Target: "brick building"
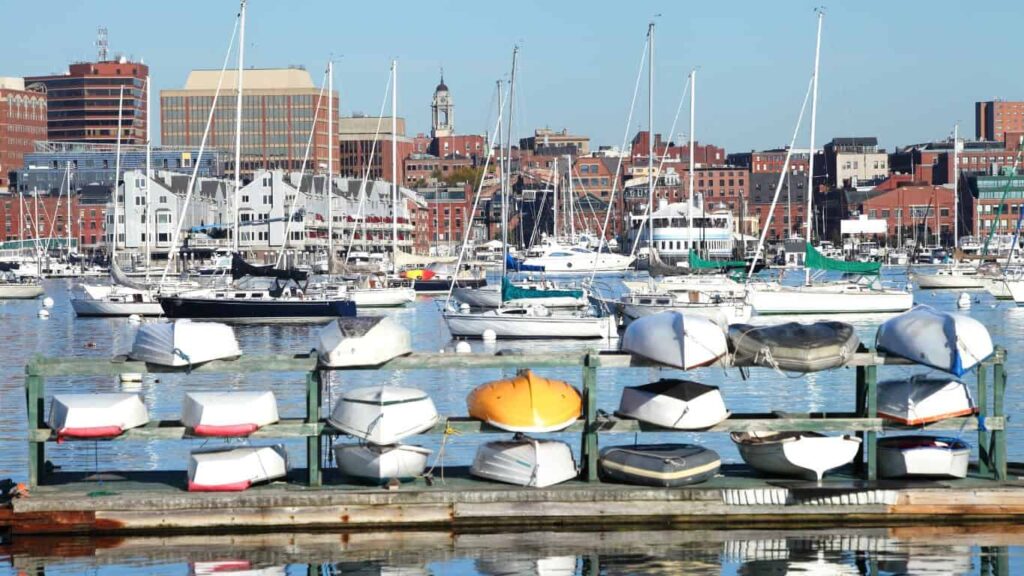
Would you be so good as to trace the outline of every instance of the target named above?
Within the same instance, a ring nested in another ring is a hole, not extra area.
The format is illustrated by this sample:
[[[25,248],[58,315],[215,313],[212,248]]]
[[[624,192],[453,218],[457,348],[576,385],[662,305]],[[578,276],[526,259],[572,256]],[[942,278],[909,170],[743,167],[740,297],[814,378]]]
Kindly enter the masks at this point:
[[[767,241],[777,241],[794,236],[804,236],[807,194],[806,165],[803,171],[791,170],[782,179],[778,202],[771,220],[768,220],[775,191],[779,185],[780,173],[754,172],[750,174],[747,214],[757,218],[757,233],[768,226]]]
[[[42,194],[10,194],[0,195],[0,220],[3,224],[3,241],[31,240],[53,238],[65,239],[67,235],[68,194]],[[70,224],[72,239],[79,239],[83,223],[87,221],[87,214],[79,214],[80,210],[77,197],[73,194],[70,208],[71,220]],[[99,229],[93,234],[102,236],[102,219],[99,219]],[[89,220],[95,225],[95,217]]]
[[[680,163],[687,166],[689,162],[689,144],[678,145],[664,140],[661,134],[656,133],[654,140],[655,165],[664,159],[665,162]],[[725,149],[711,144],[702,145],[695,141],[694,150],[694,160],[698,167],[721,166],[728,164],[728,159]],[[648,153],[649,131],[639,131],[631,141],[630,156],[634,163],[639,164],[646,162]]]
[[[466,156],[450,156],[442,158],[428,154],[412,154],[403,160],[402,173],[404,177],[405,186],[417,186],[422,187],[428,184],[435,185],[459,169],[475,167],[475,163],[473,158]]]
[[[976,140],[1003,141],[1006,132],[1024,132],[1024,101],[1010,101],[995,100],[975,103]]]
[[[953,142],[950,140],[917,144],[902,147],[890,156],[890,165],[894,173],[913,175],[914,181],[938,185],[952,183],[954,177],[953,152]],[[960,172],[965,175],[992,175],[1000,173],[1004,167],[1012,166],[1016,156],[1019,140],[1011,138],[1005,142],[983,141],[963,142],[959,157]]]
[[[363,178],[367,173],[370,180],[394,181],[395,176],[392,172],[392,140],[396,140],[398,181],[405,182],[404,161],[415,152],[415,141],[405,136],[405,118],[397,118],[395,134],[392,134],[392,123],[390,117],[353,116],[340,119],[339,125],[340,175],[355,178]]]
[[[569,134],[566,128],[558,132],[547,128],[535,129],[533,136],[520,139],[519,145],[521,149],[542,154],[552,153],[552,149],[558,150],[554,154],[562,154],[567,153],[584,156],[590,154],[590,139],[586,136]]]
[[[437,246],[444,244],[454,246],[456,251],[463,240],[466,228],[474,223],[471,213],[475,191],[471,184],[462,186],[427,188],[418,189],[417,192],[426,203],[426,218],[425,233],[430,245]]]
[[[938,233],[938,242],[942,245],[950,245],[952,241],[954,199],[952,187],[887,180],[883,185],[867,191],[849,189],[842,191],[846,198],[847,216],[853,218],[863,215],[870,219],[881,219],[887,222],[887,239],[890,246],[900,240],[915,239],[922,243],[934,244]],[[970,229],[971,202],[969,193],[962,193],[960,211],[961,234]],[[876,238],[875,241],[884,242],[886,238]]]
[[[147,122],[147,79],[149,72],[148,65],[122,58],[112,61],[87,62],[71,64],[65,74],[25,77],[25,84],[28,89],[44,92],[47,98],[48,130],[46,140],[103,143],[115,144],[118,139],[119,107],[120,91],[124,87],[121,118],[121,142],[131,144],[145,144]]]
[[[10,186],[9,172],[23,168],[25,155],[33,150],[35,141],[46,140],[47,132],[47,100],[45,94],[34,90],[26,90],[24,80],[20,78],[10,78],[0,77],[0,194]]]
[[[755,151],[729,154],[727,158],[727,165],[747,168],[754,174],[778,174],[782,172],[788,150],[784,148],[761,151]],[[809,153],[794,151],[790,158],[789,166],[792,172],[805,174],[809,167]]]

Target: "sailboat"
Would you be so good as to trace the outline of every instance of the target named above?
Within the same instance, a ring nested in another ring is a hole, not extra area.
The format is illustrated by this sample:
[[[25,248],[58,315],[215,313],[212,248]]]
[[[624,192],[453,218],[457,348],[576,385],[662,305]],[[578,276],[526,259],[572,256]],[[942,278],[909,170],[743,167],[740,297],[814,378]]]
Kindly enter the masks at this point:
[[[0,299],[30,299],[38,297],[44,293],[44,289],[38,278],[20,277],[9,271],[0,271]]]
[[[444,310],[443,316],[453,337],[460,338],[482,338],[485,333],[493,332],[496,338],[611,338],[618,332],[611,316],[593,316],[586,311],[577,311],[562,315],[554,315],[547,307],[536,305],[508,307],[503,304],[514,288],[507,280],[508,256],[508,202],[504,201],[509,197],[511,187],[508,181],[511,168],[511,156],[513,104],[518,46],[513,52],[508,125],[507,126],[506,148],[509,161],[506,165],[499,154],[499,176],[502,201],[501,222],[503,254],[501,303],[498,308],[481,312]],[[501,103],[499,87],[498,141],[500,146]],[[538,296],[544,292],[538,290],[534,295]]]
[[[881,264],[872,262],[846,262],[825,257],[810,243],[814,218],[808,217],[806,221],[805,266],[805,280],[802,286],[786,286],[775,283],[748,284],[748,301],[758,314],[824,314],[847,313],[881,313],[904,312],[913,306],[913,296],[909,291],[886,288],[881,285],[879,277]],[[813,215],[813,167],[821,36],[824,13],[819,10],[818,17],[814,69],[812,80],[811,116],[807,194],[807,215]],[[856,275],[857,279],[853,281],[842,280],[833,282],[812,282],[811,269],[823,272],[836,271]]]

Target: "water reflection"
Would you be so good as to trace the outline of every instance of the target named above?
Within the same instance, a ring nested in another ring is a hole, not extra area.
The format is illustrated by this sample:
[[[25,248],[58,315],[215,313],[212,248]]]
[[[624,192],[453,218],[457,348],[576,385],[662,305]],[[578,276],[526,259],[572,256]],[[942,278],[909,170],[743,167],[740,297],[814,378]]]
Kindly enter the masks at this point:
[[[18,573],[51,575],[88,573],[109,574],[144,573],[262,575],[292,574],[363,576],[373,575],[590,576],[699,574],[704,575],[884,575],[897,574],[1006,576],[1024,571],[1024,529],[1019,526],[972,527],[848,528],[837,530],[627,530],[608,532],[573,532],[557,531],[492,534],[429,532],[253,534],[225,536],[191,536],[111,538],[16,538],[0,547],[0,559]]]

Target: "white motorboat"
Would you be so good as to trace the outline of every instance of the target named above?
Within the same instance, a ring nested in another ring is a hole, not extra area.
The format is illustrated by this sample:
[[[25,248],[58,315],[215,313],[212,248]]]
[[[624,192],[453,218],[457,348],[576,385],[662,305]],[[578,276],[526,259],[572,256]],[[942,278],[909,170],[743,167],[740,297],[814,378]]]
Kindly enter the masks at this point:
[[[518,433],[512,440],[486,442],[479,447],[471,467],[471,473],[478,477],[526,487],[546,487],[573,479],[577,476],[578,472],[571,448],[567,443],[555,440],[539,440]]]
[[[895,436],[878,440],[878,466],[879,476],[888,478],[897,477],[933,477],[966,478],[971,450],[968,444],[959,439],[930,436]]]
[[[182,423],[194,436],[232,437],[249,435],[262,427],[279,421],[276,397],[272,391],[232,391],[228,392],[193,392],[185,394],[182,411]]]
[[[0,299],[32,299],[44,294],[44,289],[41,283],[37,278],[27,277],[19,277],[10,272],[3,272],[0,276]]]
[[[72,296],[71,303],[76,315],[82,317],[113,316],[163,316],[163,310],[159,301],[152,291],[114,285],[110,286],[83,284],[81,288],[83,292]]]
[[[894,313],[908,311],[913,305],[913,295],[908,291],[876,287],[872,284],[857,282],[832,282],[818,284],[795,286],[787,286],[770,283],[751,283],[747,298],[748,302],[758,315],[779,314],[833,314]]]
[[[639,318],[666,311],[676,311],[688,316],[702,316],[721,325],[730,325],[749,321],[752,313],[752,307],[741,299],[727,299],[696,292],[666,292],[660,293],[640,292],[621,296],[617,306],[626,325]]]
[[[1003,275],[991,277],[985,277],[983,280],[985,290],[997,300],[1014,300],[1013,295],[1007,284],[1007,280]],[[1024,298],[1024,286],[1019,288],[1019,292]]]
[[[662,379],[652,383],[623,389],[617,415],[672,429],[694,430],[707,429],[725,420],[729,415],[718,387],[706,385],[690,381],[674,379]]]
[[[851,462],[856,455],[861,443],[860,439],[853,436],[827,436],[813,432],[735,432],[730,435],[745,462],[753,468],[763,473],[806,478],[820,481],[825,473]]]
[[[324,326],[318,333],[316,349],[321,365],[331,368],[377,366],[395,358],[412,352],[410,331],[391,318],[390,317],[348,317],[340,318]]]
[[[497,338],[565,338],[576,339],[599,338],[614,338],[617,334],[614,318],[608,316],[602,317],[592,316],[580,313],[568,314],[553,314],[545,307],[532,305],[525,307],[501,308],[479,312],[461,312],[445,311],[443,315],[452,336],[458,338],[481,338],[487,330],[493,331]]]
[[[439,417],[434,404],[427,394],[415,388],[392,386],[381,386],[355,389],[342,394],[327,421],[337,430],[378,445],[396,444],[401,440],[429,429],[438,423]]]
[[[232,328],[226,324],[197,322],[186,319],[182,319],[172,322],[160,322],[143,324],[138,328],[129,357],[134,360],[169,367],[192,367],[215,360],[234,359],[240,357],[242,353]]]
[[[876,336],[876,346],[879,351],[904,358],[951,373],[959,377],[993,354],[994,349],[991,337],[986,327],[979,321],[965,314],[941,312],[929,306],[919,305],[910,311],[885,321],[879,326]]]
[[[195,451],[191,453],[188,465],[188,491],[242,491],[257,483],[267,482],[286,477],[288,468],[287,456],[283,446],[246,447]]]
[[[919,375],[905,379],[878,382],[878,416],[908,426],[919,426],[949,418],[973,415],[977,410],[967,385],[961,381],[944,378],[929,378]]]
[[[978,268],[974,266],[957,265],[943,267],[931,274],[920,273],[916,272],[911,275],[918,288],[925,289],[980,289],[985,287],[985,278],[979,274]]]
[[[658,363],[685,370],[712,364],[728,352],[728,347],[725,333],[721,327],[712,321],[701,316],[685,316],[681,312],[669,311],[637,319],[628,326],[621,340],[622,350]]]
[[[542,268],[547,274],[625,272],[635,260],[632,256],[601,252],[597,252],[581,246],[566,246],[553,242],[545,242],[527,251],[523,262],[524,266]]]
[[[588,304],[587,291],[583,289],[559,289],[552,281],[528,281],[511,283],[515,291],[513,295],[518,297],[508,298],[502,303],[502,287],[497,285],[489,285],[476,288],[466,287],[458,287],[453,290],[452,296],[459,301],[468,305],[473,308],[498,308],[503,306],[510,307],[538,305],[548,308],[582,308]]]
[[[362,277],[359,281],[346,286],[346,293],[349,297],[359,308],[366,307],[396,307],[403,306],[416,300],[416,293],[412,282],[406,281],[399,282],[394,280],[390,281],[385,277],[381,276]]]
[[[1009,299],[1012,299],[1016,305],[1020,306],[1024,305],[1024,276],[1018,275],[1013,276],[1008,276],[1003,279],[1002,282],[1005,292],[1009,294]]]
[[[140,395],[131,393],[90,393],[88,394],[58,394],[53,397],[47,421],[48,426],[61,438],[86,438],[95,439],[117,437],[126,430],[144,425],[149,422],[148,411]]]
[[[426,467],[428,457],[432,454],[432,450],[417,446],[400,444],[384,446],[378,446],[370,444],[353,444],[343,445],[339,444],[333,447],[335,461],[340,471],[345,475],[363,482],[377,484],[391,480],[408,481],[422,475]]]

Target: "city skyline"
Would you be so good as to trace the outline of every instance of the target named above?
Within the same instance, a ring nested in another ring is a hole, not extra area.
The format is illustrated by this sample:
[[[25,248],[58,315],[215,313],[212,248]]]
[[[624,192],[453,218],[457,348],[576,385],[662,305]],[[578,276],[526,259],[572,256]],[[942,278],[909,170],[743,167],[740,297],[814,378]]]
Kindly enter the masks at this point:
[[[678,140],[687,129],[685,112],[672,136],[667,134],[689,69],[699,67],[696,139],[735,151],[776,147],[787,143],[812,69],[815,18],[812,1],[780,5],[741,2],[726,16],[705,5],[653,5],[615,16],[585,4],[524,2],[505,15],[499,10],[470,10],[471,4],[456,2],[402,6],[390,21],[372,17],[369,7],[318,2],[308,3],[309,19],[292,6],[250,1],[246,39],[246,66],[264,68],[304,65],[319,86],[328,57],[333,56],[342,115],[379,113],[391,57],[399,59],[399,114],[407,119],[408,135],[430,132],[430,100],[442,66],[458,112],[457,134],[482,133],[493,129],[496,79],[507,76],[513,44],[521,45],[515,137],[525,137],[541,126],[589,135],[593,144],[620,146],[648,21],[657,22],[655,113],[654,130]],[[1024,81],[1006,72],[1013,66],[1013,14],[1022,10],[1011,3],[976,6],[931,2],[926,15],[913,3],[828,6],[824,27],[817,143],[835,136],[876,136],[884,148],[947,137],[958,120],[962,135],[974,135],[973,102],[1024,95]],[[183,10],[159,14],[159,27],[145,17],[146,7],[127,13],[102,4],[70,4],[46,21],[48,42],[40,43],[37,26],[13,26],[7,37],[8,62],[2,75],[25,76],[62,72],[74,61],[95,60],[96,27],[109,29],[111,56],[122,53],[144,61],[152,68],[154,92],[182,87],[190,70],[221,67],[237,7],[232,1],[211,5],[186,1]],[[646,129],[646,94],[643,86],[627,134]],[[11,16],[31,23],[28,7],[11,5]],[[375,25],[340,24],[362,20]]]

